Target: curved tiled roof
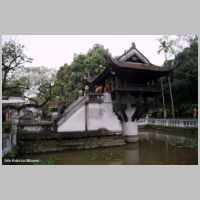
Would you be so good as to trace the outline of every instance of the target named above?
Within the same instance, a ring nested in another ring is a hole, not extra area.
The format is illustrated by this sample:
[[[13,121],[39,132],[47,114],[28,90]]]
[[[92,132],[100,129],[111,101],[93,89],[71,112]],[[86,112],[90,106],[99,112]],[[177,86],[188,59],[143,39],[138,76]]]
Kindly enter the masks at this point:
[[[127,68],[146,71],[161,72],[169,72],[175,68],[173,67],[162,67],[154,65],[150,63],[149,64],[139,63],[126,61],[122,62],[124,61],[115,60],[109,55],[108,54],[104,54],[104,56],[107,62],[107,66],[119,67],[123,68]]]
[[[161,67],[151,64],[144,64],[140,63],[128,62],[112,61],[112,63],[111,64],[117,67],[126,68],[134,69],[139,70],[151,71],[158,72],[169,72],[175,68],[171,67]]]
[[[95,77],[88,80],[89,83],[93,83],[97,82],[101,79],[108,75],[112,71],[123,69],[131,69],[133,73],[136,72],[140,72],[149,74],[150,76],[152,75],[155,79],[155,77],[158,78],[169,74],[174,68],[175,67],[162,67],[151,64],[150,62],[146,63],[141,63],[126,61],[120,61],[120,59],[115,60],[107,53],[105,53],[104,56],[106,60],[107,65],[103,72]]]

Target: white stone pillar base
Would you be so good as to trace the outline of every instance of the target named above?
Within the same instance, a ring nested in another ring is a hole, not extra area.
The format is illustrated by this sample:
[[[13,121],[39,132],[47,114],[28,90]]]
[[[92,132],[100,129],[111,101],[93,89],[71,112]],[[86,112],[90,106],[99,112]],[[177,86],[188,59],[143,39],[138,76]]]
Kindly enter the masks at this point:
[[[138,135],[128,136],[127,134],[125,137],[125,141],[128,143],[134,143],[138,142]]]
[[[122,130],[125,137],[126,142],[130,143],[133,142],[138,142],[138,122],[134,121],[136,122],[131,122],[132,121],[128,122],[122,122]]]

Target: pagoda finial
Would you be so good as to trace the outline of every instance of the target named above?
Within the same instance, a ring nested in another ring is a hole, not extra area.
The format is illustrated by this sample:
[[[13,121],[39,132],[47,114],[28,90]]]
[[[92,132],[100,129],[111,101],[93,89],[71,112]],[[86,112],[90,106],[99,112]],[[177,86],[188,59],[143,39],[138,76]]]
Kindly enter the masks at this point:
[[[135,48],[136,48],[135,42],[132,42],[132,47]]]

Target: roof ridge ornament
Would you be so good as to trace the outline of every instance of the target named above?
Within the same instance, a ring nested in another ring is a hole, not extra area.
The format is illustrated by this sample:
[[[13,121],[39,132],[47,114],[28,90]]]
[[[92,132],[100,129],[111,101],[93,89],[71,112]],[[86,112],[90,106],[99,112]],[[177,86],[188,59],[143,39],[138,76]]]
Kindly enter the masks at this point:
[[[132,48],[136,49],[134,48],[136,48],[135,42],[132,42]]]

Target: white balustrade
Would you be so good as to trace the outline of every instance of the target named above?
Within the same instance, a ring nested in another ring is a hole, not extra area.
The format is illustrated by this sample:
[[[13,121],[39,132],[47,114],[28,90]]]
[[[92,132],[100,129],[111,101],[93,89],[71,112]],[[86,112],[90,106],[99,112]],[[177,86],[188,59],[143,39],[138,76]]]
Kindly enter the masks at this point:
[[[148,118],[143,118],[138,120],[138,124],[139,126],[152,125],[166,126],[183,127],[198,127],[198,120],[196,119],[164,119]]]

